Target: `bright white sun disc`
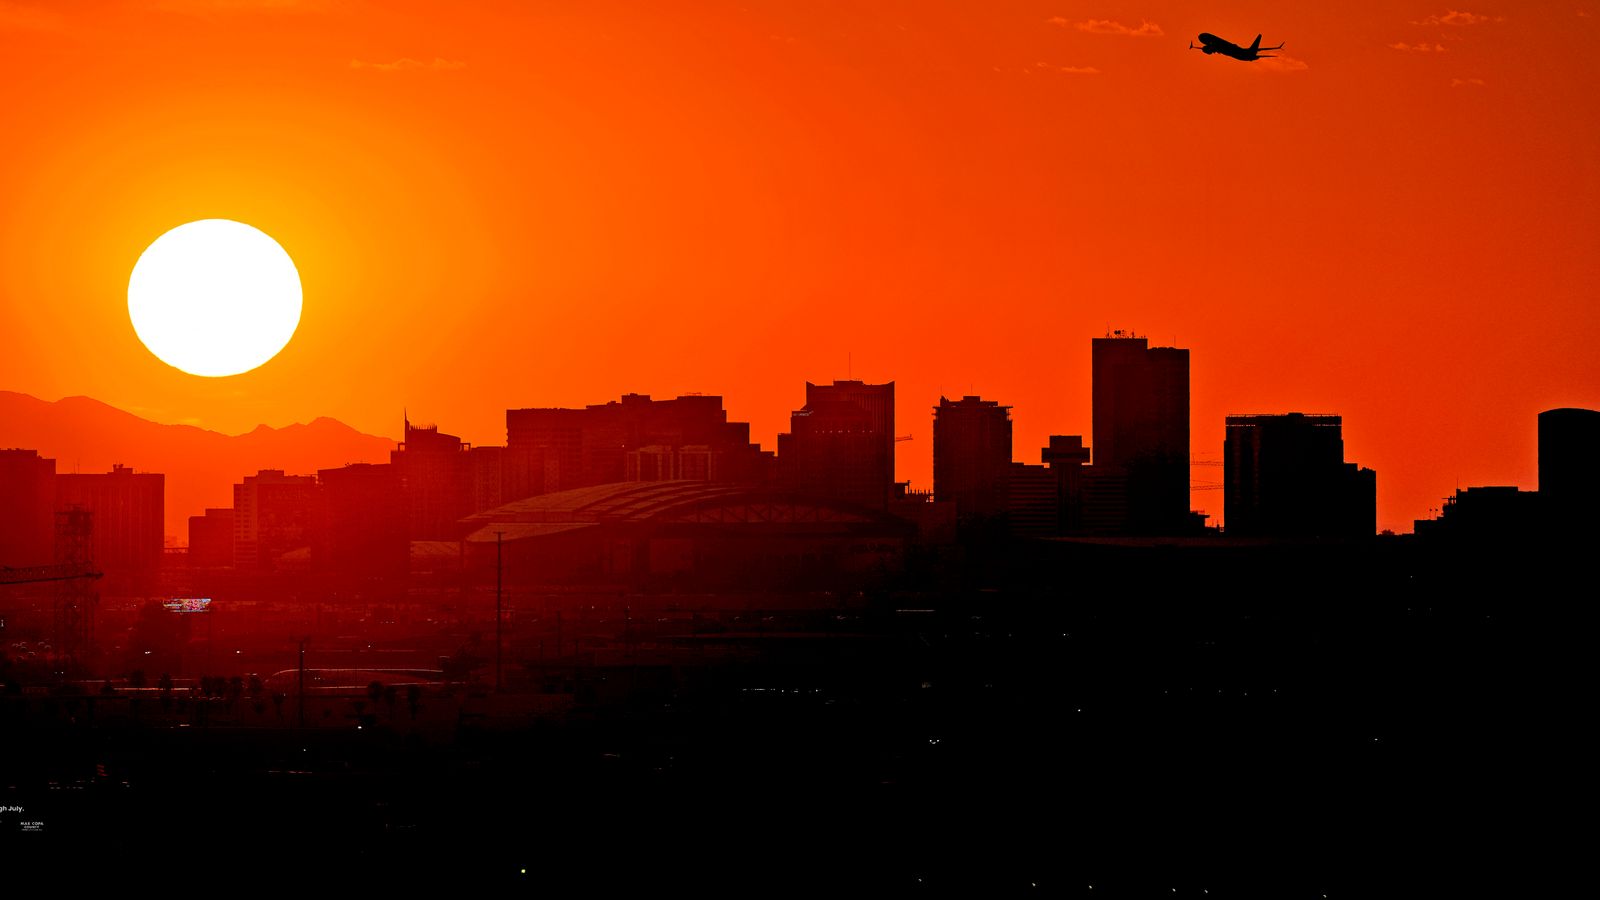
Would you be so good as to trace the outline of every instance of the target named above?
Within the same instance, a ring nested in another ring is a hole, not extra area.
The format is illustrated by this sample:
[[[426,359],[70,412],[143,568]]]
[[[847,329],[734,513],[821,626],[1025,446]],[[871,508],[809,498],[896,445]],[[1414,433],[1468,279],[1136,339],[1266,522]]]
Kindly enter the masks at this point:
[[[302,313],[302,291],[298,273],[290,257],[274,239],[252,226],[225,219],[205,219],[181,225],[160,236],[143,252],[131,273],[128,290],[129,315],[138,338],[152,353],[166,363],[185,372],[211,378],[248,372],[275,357],[294,335]]]

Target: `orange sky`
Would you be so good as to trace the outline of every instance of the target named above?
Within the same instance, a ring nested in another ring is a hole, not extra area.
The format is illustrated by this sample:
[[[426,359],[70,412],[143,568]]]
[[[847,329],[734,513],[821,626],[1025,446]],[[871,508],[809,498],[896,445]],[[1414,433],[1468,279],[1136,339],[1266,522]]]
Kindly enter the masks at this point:
[[[45,397],[86,394],[150,418],[236,432],[330,415],[370,432],[397,436],[402,409],[480,444],[503,443],[506,406],[583,405],[630,392],[718,392],[767,448],[803,399],[803,383],[846,376],[899,382],[899,476],[930,486],[931,409],[940,395],[975,393],[1013,405],[1017,458],[1034,463],[1047,434],[1089,432],[1089,338],[1121,326],[1191,349],[1194,452],[1219,459],[1227,412],[1341,412],[1348,458],[1378,469],[1380,526],[1403,530],[1459,484],[1536,484],[1535,413],[1557,405],[1600,407],[1600,227],[1599,2],[1480,4],[1222,2],[1200,18],[1190,4],[1039,2],[456,3],[175,0],[51,3],[0,0],[0,387]],[[126,312],[126,277],[141,250],[167,228],[208,216],[245,220],[275,237],[299,264],[306,307],[298,335],[277,359],[244,376],[209,381],[166,367],[138,344]],[[1196,32],[1288,43],[1280,60],[1250,64],[1185,51]],[[1220,515],[1221,492],[1196,492],[1194,505]]]

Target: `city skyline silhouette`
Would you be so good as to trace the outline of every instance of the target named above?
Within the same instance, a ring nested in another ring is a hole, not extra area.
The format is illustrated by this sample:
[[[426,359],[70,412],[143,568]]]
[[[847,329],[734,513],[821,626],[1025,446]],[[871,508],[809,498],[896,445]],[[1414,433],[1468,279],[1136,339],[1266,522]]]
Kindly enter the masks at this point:
[[[1536,893],[1581,882],[1586,858],[1566,808],[1581,802],[1588,552],[1600,532],[1600,254],[1598,10],[1552,5],[1270,7],[1229,0],[1200,12],[1171,3],[705,0],[665,7],[636,0],[0,0],[0,847],[17,872],[122,872],[190,889],[293,874],[320,887],[446,878],[460,887],[582,893],[1333,897]]]
[[[1498,426],[1549,408],[1600,406],[1591,303],[1594,185],[1581,168],[1597,138],[1580,86],[1594,81],[1588,19],[1571,10],[1402,12],[1362,3],[1332,22],[1305,11],[1050,10],[1045,3],[1003,18],[958,4],[806,13],[759,5],[744,12],[714,3],[674,15],[617,2],[552,20],[503,4],[468,4],[436,31],[409,2],[373,20],[310,3],[82,5],[5,18],[0,71],[18,85],[0,177],[0,325],[18,346],[0,362],[0,387],[47,399],[86,395],[153,420],[237,433],[327,416],[392,440],[398,409],[428,410],[471,444],[498,444],[508,405],[576,406],[638,390],[658,397],[720,390],[764,446],[787,428],[796,379],[897,381],[905,422],[942,396],[993,395],[1014,406],[1021,447],[1089,414],[1084,350],[1068,337],[1133,326],[1160,344],[1205,348],[1193,380],[1196,451],[1222,445],[1225,416],[1250,411],[1334,410],[1346,416],[1350,456],[1379,471],[1382,526],[1402,531],[1461,484],[1533,484],[1533,438]],[[182,222],[222,216],[262,227],[294,257],[306,290],[297,337],[267,366],[219,382],[174,371],[141,347],[121,308],[131,268],[149,242]],[[1289,39],[1285,58],[1240,64],[1184,49],[1198,32]],[[901,474],[927,486],[932,460],[920,450]]]

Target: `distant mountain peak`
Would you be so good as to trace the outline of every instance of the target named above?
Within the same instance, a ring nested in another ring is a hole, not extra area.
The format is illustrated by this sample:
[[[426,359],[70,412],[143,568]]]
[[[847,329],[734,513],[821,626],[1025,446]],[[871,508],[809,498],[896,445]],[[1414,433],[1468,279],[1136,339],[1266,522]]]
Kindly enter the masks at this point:
[[[387,462],[396,442],[390,438],[365,434],[336,419],[325,416],[279,428],[261,424],[245,434],[230,435],[190,425],[159,423],[83,395],[48,402],[27,394],[0,390],[0,448],[34,449],[45,457],[57,459],[57,472],[107,473],[117,463],[166,476],[165,533],[187,542],[187,517],[202,514],[205,508],[231,506],[231,486],[262,469],[281,469],[292,474],[309,474],[355,462]]]

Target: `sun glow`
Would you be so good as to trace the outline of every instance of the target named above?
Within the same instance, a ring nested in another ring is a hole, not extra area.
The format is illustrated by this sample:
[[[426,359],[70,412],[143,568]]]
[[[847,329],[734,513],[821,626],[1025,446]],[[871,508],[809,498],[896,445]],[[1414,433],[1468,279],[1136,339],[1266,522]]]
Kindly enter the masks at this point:
[[[288,254],[274,239],[252,226],[226,219],[205,219],[181,225],[160,236],[142,253],[130,276],[128,290],[129,315],[138,338],[153,354],[171,366],[191,374],[210,377],[237,375],[255,369],[277,355],[295,334],[302,312],[302,291],[298,272]]]

